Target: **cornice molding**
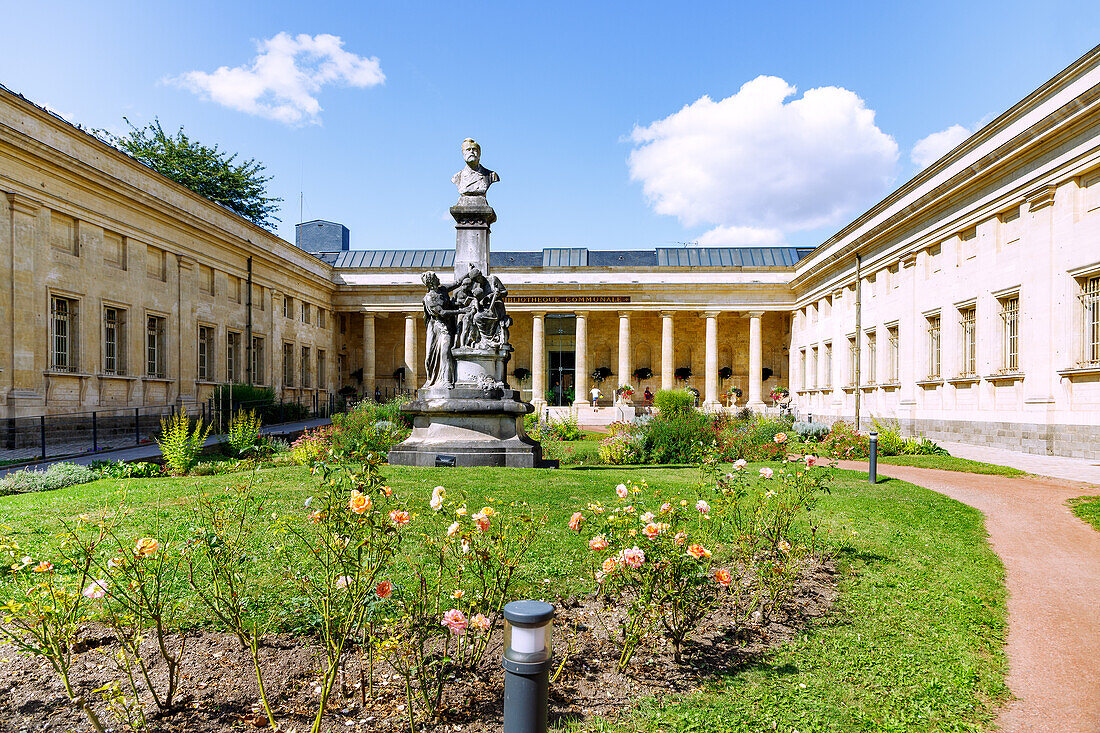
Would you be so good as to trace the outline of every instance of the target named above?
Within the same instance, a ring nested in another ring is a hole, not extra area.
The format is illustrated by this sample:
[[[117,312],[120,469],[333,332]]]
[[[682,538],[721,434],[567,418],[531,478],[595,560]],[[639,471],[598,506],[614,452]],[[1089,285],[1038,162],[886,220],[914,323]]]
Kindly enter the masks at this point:
[[[19,213],[32,216],[36,216],[42,207],[40,203],[22,194],[16,193],[7,193],[6,195],[13,213]]]
[[[1057,186],[1056,184],[1047,184],[1026,194],[1024,199],[1028,206],[1028,211],[1032,212],[1040,210],[1054,204]]]

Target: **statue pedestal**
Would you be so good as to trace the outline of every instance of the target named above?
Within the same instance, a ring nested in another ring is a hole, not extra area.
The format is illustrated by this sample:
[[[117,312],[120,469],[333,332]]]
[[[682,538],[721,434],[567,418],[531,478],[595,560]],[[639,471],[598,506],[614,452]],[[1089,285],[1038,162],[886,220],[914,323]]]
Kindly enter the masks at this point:
[[[479,386],[479,380],[490,379],[495,382],[505,383],[507,361],[510,359],[512,348],[509,344],[501,347],[477,348],[456,348],[451,350],[456,362],[456,386]]]
[[[534,409],[531,405],[520,401],[519,392],[506,387],[481,388],[459,384],[452,388],[440,387],[418,390],[417,399],[403,406],[402,411],[412,417],[413,431],[408,439],[391,450],[388,457],[390,464],[431,467],[440,456],[454,457],[456,466],[481,466],[538,467],[542,462],[541,445],[524,434],[523,417]]]
[[[494,210],[488,204],[484,196],[463,196],[461,201],[450,208],[450,212],[456,223],[456,248],[454,262],[454,273],[456,281],[466,275],[470,267],[477,267],[484,275],[489,273],[489,242],[490,226],[497,218]]]

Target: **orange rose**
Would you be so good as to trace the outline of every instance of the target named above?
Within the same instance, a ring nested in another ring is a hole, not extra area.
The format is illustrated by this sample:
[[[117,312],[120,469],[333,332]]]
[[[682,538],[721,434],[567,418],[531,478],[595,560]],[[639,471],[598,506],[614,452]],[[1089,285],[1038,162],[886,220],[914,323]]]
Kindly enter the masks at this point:
[[[708,558],[711,556],[711,552],[704,547],[698,544],[691,544],[688,549],[688,553],[697,560],[699,559]]]
[[[715,582],[724,587],[728,587],[732,579],[729,571],[721,567],[714,572],[714,576]]]
[[[393,585],[391,581],[383,580],[376,585],[376,595],[382,599],[388,598],[393,593]]]
[[[568,525],[571,530],[575,532],[580,532],[580,526],[584,519],[583,515],[579,512],[575,512],[571,517],[569,521]]]
[[[155,554],[159,549],[159,543],[156,539],[147,537],[140,539],[136,544],[134,554],[144,557],[149,557]]]
[[[357,490],[353,490],[349,502],[349,510],[357,515],[361,515],[372,508],[372,503],[369,496],[360,492]]]

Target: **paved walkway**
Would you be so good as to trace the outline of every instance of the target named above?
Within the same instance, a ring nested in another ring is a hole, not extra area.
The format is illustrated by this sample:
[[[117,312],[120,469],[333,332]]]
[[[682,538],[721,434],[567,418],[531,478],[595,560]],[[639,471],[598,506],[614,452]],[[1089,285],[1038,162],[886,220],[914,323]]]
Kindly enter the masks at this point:
[[[133,447],[67,457],[52,458],[30,464],[0,468],[0,477],[10,472],[30,468],[43,470],[50,465],[63,462],[84,465],[103,460],[116,461],[135,461],[156,459],[161,457],[161,451],[155,442]],[[328,418],[316,419],[265,426],[260,431],[266,435],[286,435],[328,424],[332,421]],[[222,442],[224,435],[212,435],[207,438],[205,445],[212,446]]]
[[[1008,590],[1008,636],[1006,650],[1009,663],[1008,686],[1017,698],[1003,709],[997,721],[1003,733],[1100,733],[1100,533],[1073,515],[1065,504],[1068,499],[1097,492],[1096,487],[1063,480],[1031,476],[1011,478],[879,464],[879,475],[897,478],[941,493],[983,511],[992,547],[1005,564]],[[866,471],[866,463],[843,462],[840,467]],[[995,461],[985,453],[981,460]],[[1062,470],[1054,465],[1043,470]]]
[[[963,443],[936,441],[954,456],[995,464],[1013,467],[1034,474],[1100,485],[1100,459],[1086,459],[1032,454],[1006,449],[972,445]]]

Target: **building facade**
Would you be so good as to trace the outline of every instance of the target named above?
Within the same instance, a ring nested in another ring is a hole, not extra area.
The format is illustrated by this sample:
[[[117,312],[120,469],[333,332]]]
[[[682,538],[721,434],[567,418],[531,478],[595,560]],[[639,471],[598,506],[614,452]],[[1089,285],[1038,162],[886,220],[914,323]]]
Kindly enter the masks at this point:
[[[493,252],[490,265],[509,289],[513,384],[535,403],[566,406],[585,402],[597,368],[608,375],[600,387],[609,399],[618,383],[630,382],[639,401],[645,391],[678,386],[695,388],[705,409],[764,408],[773,388],[789,387],[800,416],[897,420],[908,432],[1048,453],[1100,457],[1100,47],[1091,51],[817,248],[696,248],[614,251],[547,249],[540,252]],[[417,386],[424,352],[421,272],[451,270],[454,250],[350,250],[348,229],[331,221],[300,224],[295,246],[207,201],[16,95],[0,88],[0,342],[0,418],[121,406],[195,403],[222,382],[249,382],[272,387],[286,399],[307,402],[346,387],[365,394]]]

